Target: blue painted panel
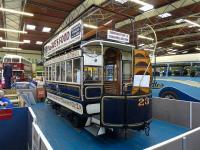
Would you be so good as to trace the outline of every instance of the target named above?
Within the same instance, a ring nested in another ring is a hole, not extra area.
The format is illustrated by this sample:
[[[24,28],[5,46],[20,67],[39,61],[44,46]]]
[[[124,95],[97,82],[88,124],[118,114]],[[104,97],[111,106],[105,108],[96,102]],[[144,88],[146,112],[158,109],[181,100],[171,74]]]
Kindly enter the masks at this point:
[[[140,100],[141,104],[139,107],[139,99],[141,100],[140,98],[136,98],[130,99],[125,100],[125,98],[120,98],[122,99],[116,98],[104,98],[102,108],[103,106],[103,119],[104,123],[115,124],[120,124],[127,125],[125,124],[143,123],[152,119],[152,115],[151,100],[146,104],[144,106],[140,106],[145,103],[143,102],[145,101],[141,101]],[[113,117],[113,116],[117,116],[118,117]]]
[[[86,91],[85,96],[88,98],[97,97],[101,97],[101,92],[102,94],[101,87],[93,88],[95,87],[90,88],[88,85],[87,90],[85,87]]]
[[[139,104],[138,99],[131,99],[133,100],[128,100],[128,105],[127,103],[128,107],[127,118],[127,122],[128,124],[137,123],[141,123],[146,121],[150,121],[148,120],[152,119],[152,104],[151,100],[150,100],[148,105],[140,106],[139,108],[138,104],[138,102]]]
[[[70,85],[66,84],[52,83],[47,83],[46,86],[47,91],[49,92],[65,98],[74,100],[77,101],[75,100],[80,100],[80,90],[79,86]]]
[[[175,93],[173,94],[177,96],[177,99],[183,100],[190,101],[200,102],[200,86],[199,88],[200,82],[200,77],[158,77],[160,78],[156,78],[156,82],[160,85],[162,85],[162,86],[157,88],[153,88],[152,93],[152,94],[154,97],[163,96],[163,93],[166,92],[170,92]],[[167,81],[168,80],[170,81]]]
[[[13,118],[10,120],[1,120],[0,123],[0,149],[5,150],[27,150],[28,134],[28,113],[27,108],[13,108]]]

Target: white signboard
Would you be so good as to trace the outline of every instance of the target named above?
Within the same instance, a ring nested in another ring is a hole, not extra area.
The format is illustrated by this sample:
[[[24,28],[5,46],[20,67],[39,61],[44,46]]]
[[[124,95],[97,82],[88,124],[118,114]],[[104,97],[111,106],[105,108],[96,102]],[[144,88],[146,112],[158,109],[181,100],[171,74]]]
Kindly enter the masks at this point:
[[[55,37],[48,42],[44,47],[44,56],[47,57],[52,54],[62,49],[67,47],[68,46],[81,40],[82,36],[82,22],[81,20],[77,22],[68,28],[67,28],[61,32]]]
[[[83,114],[83,108],[81,104],[73,101],[71,100],[69,100],[65,98],[55,95],[51,93],[47,92],[47,98],[48,98],[55,102],[59,103],[59,104],[68,108],[71,110],[80,114]]]
[[[108,30],[107,33],[107,39],[118,41],[124,43],[129,43],[129,41],[130,35],[128,34],[124,34],[126,33],[119,32],[112,30]]]
[[[149,87],[150,85],[150,75],[134,75],[134,77],[133,86],[138,87]]]
[[[102,55],[90,54],[84,54],[84,65],[95,66],[102,66],[102,63],[103,59]]]

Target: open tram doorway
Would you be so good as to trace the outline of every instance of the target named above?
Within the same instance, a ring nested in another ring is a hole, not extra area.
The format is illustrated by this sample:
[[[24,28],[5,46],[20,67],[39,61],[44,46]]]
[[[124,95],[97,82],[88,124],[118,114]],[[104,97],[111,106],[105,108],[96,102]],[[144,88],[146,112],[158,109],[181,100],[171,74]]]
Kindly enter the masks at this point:
[[[104,54],[104,91],[106,95],[120,95],[121,93],[121,53],[119,49],[114,48],[110,48],[106,50]]]

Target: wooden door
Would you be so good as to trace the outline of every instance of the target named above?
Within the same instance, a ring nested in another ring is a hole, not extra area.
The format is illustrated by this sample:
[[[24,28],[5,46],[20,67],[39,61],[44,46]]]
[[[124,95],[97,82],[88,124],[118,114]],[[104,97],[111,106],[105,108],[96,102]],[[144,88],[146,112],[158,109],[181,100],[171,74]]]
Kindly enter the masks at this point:
[[[106,95],[120,95],[121,83],[121,64],[120,66],[121,55],[120,50],[116,49],[109,49],[105,52],[104,59],[104,91]]]

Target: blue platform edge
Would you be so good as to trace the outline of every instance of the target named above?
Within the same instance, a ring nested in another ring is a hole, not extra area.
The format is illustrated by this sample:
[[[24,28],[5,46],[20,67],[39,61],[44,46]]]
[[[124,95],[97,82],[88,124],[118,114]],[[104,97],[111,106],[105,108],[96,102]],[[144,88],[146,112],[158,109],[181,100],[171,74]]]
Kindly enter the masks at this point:
[[[174,137],[183,133],[190,129],[184,127],[173,124],[163,121],[157,120],[153,120],[150,126],[151,128],[149,136],[146,136],[144,132],[132,131],[134,132],[129,132],[127,139],[121,136],[116,138],[105,136],[95,137],[83,129],[81,130],[75,129],[68,121],[61,117],[57,116],[54,110],[52,110],[51,106],[44,103],[40,103],[32,106],[32,108],[37,117],[38,124],[42,131],[45,136],[54,150],[77,150],[81,149],[88,150],[115,150],[119,149],[130,150],[141,150],[159,143]]]

